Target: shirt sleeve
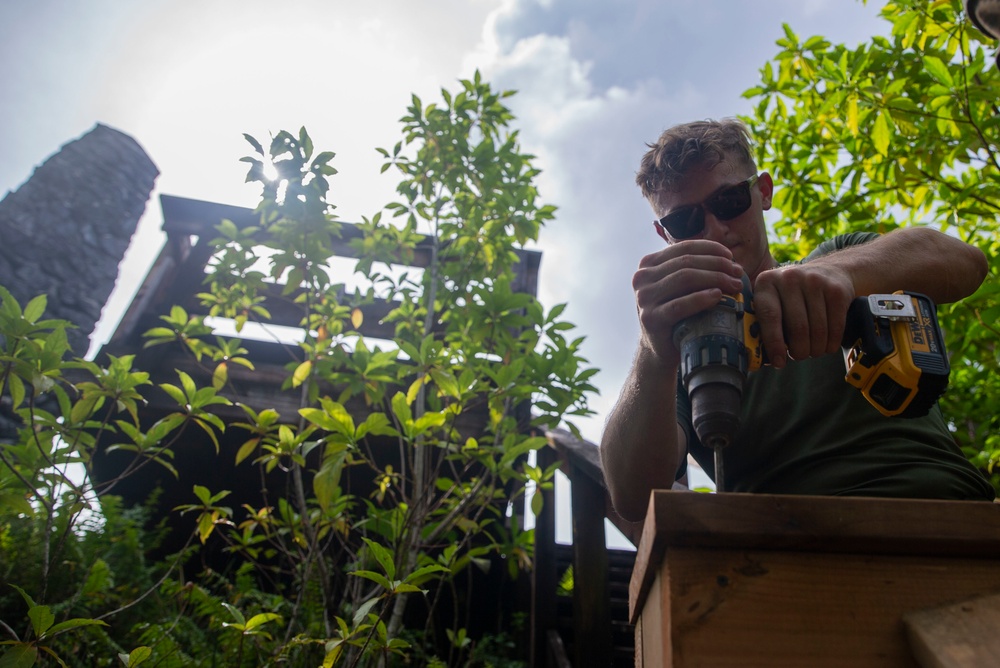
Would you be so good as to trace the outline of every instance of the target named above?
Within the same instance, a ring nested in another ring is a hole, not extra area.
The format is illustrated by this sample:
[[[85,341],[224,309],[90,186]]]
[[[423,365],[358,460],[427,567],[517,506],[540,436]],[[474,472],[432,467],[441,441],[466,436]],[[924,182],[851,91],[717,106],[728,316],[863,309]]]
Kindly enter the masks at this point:
[[[881,236],[873,232],[856,232],[852,233],[840,235],[822,242],[800,262],[804,263],[808,262],[819,257],[853,246],[861,245]]]

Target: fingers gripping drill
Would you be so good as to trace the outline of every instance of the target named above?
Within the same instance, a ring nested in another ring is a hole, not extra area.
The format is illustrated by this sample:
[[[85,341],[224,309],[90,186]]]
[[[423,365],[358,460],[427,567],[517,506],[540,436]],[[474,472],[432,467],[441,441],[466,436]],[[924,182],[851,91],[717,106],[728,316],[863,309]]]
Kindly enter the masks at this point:
[[[849,309],[842,344],[847,371],[845,380],[860,390],[865,398],[885,416],[910,418],[926,414],[944,391],[947,385],[950,368],[933,301],[924,295],[900,292],[856,298]],[[744,275],[744,286],[741,294],[724,296],[718,304],[677,324],[673,332],[673,340],[681,355],[680,373],[691,403],[693,427],[700,441],[714,451],[715,479],[717,491],[725,491],[722,451],[732,443],[739,427],[743,386],[748,374],[767,363],[753,309],[752,294],[748,278]]]

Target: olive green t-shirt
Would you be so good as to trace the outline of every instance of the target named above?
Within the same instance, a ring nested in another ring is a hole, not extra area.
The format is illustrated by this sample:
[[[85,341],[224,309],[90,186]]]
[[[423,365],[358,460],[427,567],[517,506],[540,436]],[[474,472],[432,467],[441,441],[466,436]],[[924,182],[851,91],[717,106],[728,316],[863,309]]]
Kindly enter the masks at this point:
[[[958,448],[936,404],[927,416],[911,419],[883,417],[856,388],[845,382],[845,363],[840,352],[824,357],[789,362],[783,370],[767,366],[749,375],[744,387],[740,427],[732,444],[724,450],[727,491],[790,494],[871,496],[914,498],[993,500],[994,489]],[[714,453],[699,442],[693,430],[687,393],[678,383],[677,419],[687,434],[690,454],[714,478]],[[875,238],[876,234],[852,234],[825,241],[803,261]]]

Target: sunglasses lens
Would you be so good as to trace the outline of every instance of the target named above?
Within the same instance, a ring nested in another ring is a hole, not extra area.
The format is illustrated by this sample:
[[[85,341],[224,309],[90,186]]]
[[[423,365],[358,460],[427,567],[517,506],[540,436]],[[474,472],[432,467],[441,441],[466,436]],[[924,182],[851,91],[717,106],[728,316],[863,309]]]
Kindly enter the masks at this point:
[[[680,240],[686,239],[701,233],[704,228],[704,212],[700,206],[694,207],[685,207],[672,212],[659,221],[673,239]]]
[[[713,214],[720,220],[730,220],[744,213],[750,206],[752,201],[749,184],[744,182],[720,192],[709,200],[706,205]]]

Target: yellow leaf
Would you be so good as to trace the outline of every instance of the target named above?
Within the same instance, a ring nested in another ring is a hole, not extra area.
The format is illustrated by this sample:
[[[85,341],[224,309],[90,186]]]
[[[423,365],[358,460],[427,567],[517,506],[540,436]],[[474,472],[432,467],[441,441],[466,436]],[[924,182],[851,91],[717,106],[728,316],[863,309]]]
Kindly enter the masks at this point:
[[[891,131],[890,123],[887,115],[883,110],[876,118],[872,131],[872,139],[874,146],[880,155],[887,156],[890,143]]]
[[[212,514],[205,512],[199,517],[198,524],[199,537],[202,544],[204,544],[214,528],[214,513]]]
[[[406,400],[408,404],[412,404],[415,400],[420,389],[424,384],[426,379],[426,375],[421,375],[412,383],[406,394]]]
[[[216,390],[221,390],[226,384],[228,376],[227,362],[221,362],[216,368],[213,374],[212,381],[213,388]]]
[[[307,360],[299,365],[293,373],[292,382],[292,387],[298,387],[308,379],[311,373],[312,365],[313,364],[311,360]]]
[[[858,133],[858,107],[857,100],[852,97],[849,101],[848,105],[846,122],[849,130],[855,137]]]
[[[255,451],[260,439],[259,437],[247,441],[240,447],[236,455],[235,464],[238,465]]]
[[[351,316],[351,321],[354,328],[357,329],[361,327],[363,320],[363,314],[360,308],[355,307],[352,311]]]

